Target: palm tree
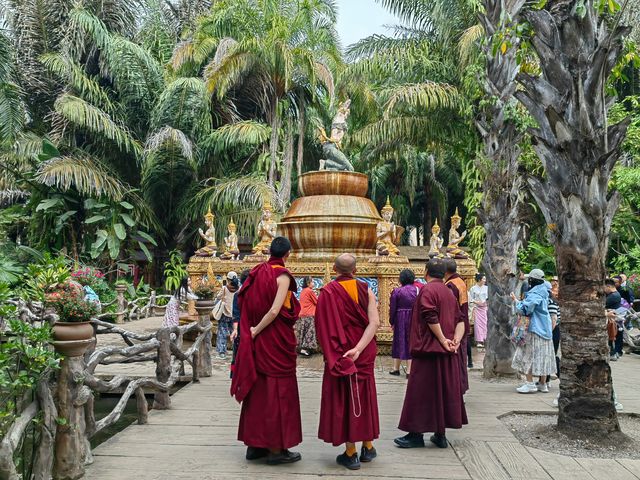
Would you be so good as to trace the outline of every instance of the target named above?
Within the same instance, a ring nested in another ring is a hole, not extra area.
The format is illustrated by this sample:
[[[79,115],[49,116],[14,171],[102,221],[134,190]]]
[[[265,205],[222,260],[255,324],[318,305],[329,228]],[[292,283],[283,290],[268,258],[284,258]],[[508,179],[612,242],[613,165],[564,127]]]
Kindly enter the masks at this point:
[[[607,79],[621,55],[623,38],[631,29],[619,24],[619,16],[612,17],[611,12],[598,13],[598,7],[590,0],[578,9],[573,2],[550,1],[543,9],[527,11],[523,16],[533,27],[532,46],[538,56],[542,75],[521,74],[517,78],[524,88],[516,94],[537,122],[536,128],[531,129],[534,148],[544,166],[546,175],[544,179],[528,178],[531,191],[544,215],[556,252],[560,291],[560,303],[563,310],[562,357],[558,428],[569,435],[603,439],[620,429],[612,395],[612,383],[604,321],[603,281],[606,275],[605,262],[612,220],[618,206],[618,196],[607,192],[613,168],[620,156],[620,149],[629,121],[608,125],[607,111],[612,102],[606,88]]]
[[[333,77],[331,70],[341,61],[335,29],[335,7],[332,2],[325,0],[299,1],[222,0],[213,6],[209,15],[201,20],[191,38],[178,45],[173,55],[172,66],[177,73],[202,73],[208,90],[223,104],[223,113],[231,122],[251,119],[265,122],[270,127],[268,172],[267,176],[270,186],[276,186],[276,173],[280,162],[281,175],[280,196],[281,203],[288,202],[290,193],[293,151],[291,145],[295,134],[294,123],[298,124],[297,133],[304,132],[304,113],[307,104],[327,94],[331,103],[333,96]],[[299,146],[298,163],[302,154]],[[281,148],[285,154],[278,154]]]

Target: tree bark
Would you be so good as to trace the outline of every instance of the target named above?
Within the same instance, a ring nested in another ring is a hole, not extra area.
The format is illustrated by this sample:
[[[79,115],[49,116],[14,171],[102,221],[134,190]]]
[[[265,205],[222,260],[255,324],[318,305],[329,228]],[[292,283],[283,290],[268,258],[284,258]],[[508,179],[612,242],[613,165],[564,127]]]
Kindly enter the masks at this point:
[[[299,178],[302,174],[303,163],[304,157],[304,149],[305,127],[305,107],[303,99],[299,99],[298,104],[298,130],[297,153],[297,159],[296,163],[297,169],[297,174]]]
[[[287,118],[285,138],[285,148],[283,158],[283,170],[281,180],[281,185],[279,195],[281,203],[285,208],[289,203],[291,195],[292,175],[294,148],[294,132],[293,121],[290,116],[289,118]]]
[[[612,220],[618,205],[617,195],[608,196],[608,186],[612,170],[620,155],[620,145],[625,136],[628,120],[612,126],[607,125],[606,113],[612,99],[604,94],[607,79],[621,55],[623,36],[630,30],[626,27],[609,28],[606,20],[597,13],[592,0],[584,3],[584,16],[574,11],[574,2],[554,2],[547,3],[543,10],[531,10],[524,15],[534,32],[531,43],[539,58],[542,75],[536,77],[522,73],[517,77],[524,88],[516,93],[536,121],[538,127],[531,129],[533,145],[545,168],[546,176],[543,180],[535,178],[528,179],[531,190],[545,217],[556,251],[559,282],[559,301],[562,312],[562,354],[558,428],[569,436],[586,437],[594,442],[620,430],[612,394],[612,381],[608,358],[603,282],[605,278],[605,261]]]
[[[33,468],[33,480],[47,480],[51,479],[53,464],[53,454],[55,446],[56,425],[56,419],[58,415],[47,378],[39,382],[37,389],[37,399],[42,415],[42,420],[39,427],[40,435],[40,441],[38,446]]]
[[[488,303],[488,326],[483,374],[485,378],[514,373],[510,366],[515,349],[509,338],[514,316],[510,294],[514,291],[517,280],[517,255],[520,243],[520,225],[519,214],[522,180],[518,173],[519,145],[522,137],[513,119],[506,115],[506,109],[514,106],[515,78],[519,68],[516,58],[517,39],[515,35],[509,36],[512,46],[503,51],[493,49],[494,35],[512,31],[518,19],[524,0],[485,0],[485,11],[480,20],[489,39],[485,48],[486,64],[485,91],[491,100],[476,119],[476,125],[483,139],[484,155],[478,158],[477,166],[484,174],[482,205],[478,212],[486,233],[486,248],[481,267],[486,275],[489,292]]]
[[[269,147],[270,149],[270,158],[268,178],[268,183],[271,187],[275,187],[275,179],[277,159],[278,145],[279,140],[280,118],[278,111],[279,100],[276,95],[272,101],[270,120],[271,128],[272,128]]]

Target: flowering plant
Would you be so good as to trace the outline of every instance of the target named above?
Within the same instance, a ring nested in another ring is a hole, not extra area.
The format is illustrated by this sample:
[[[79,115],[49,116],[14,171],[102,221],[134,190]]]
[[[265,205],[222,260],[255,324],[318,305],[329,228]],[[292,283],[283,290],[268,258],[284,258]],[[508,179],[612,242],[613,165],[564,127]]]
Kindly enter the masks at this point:
[[[105,277],[103,273],[96,269],[89,267],[85,267],[77,270],[71,273],[71,276],[74,280],[82,285],[88,285],[93,287],[97,283],[102,283]]]
[[[61,321],[68,322],[85,322],[90,320],[97,312],[97,305],[93,302],[85,300],[84,295],[84,291],[79,284],[67,282],[61,285],[59,289],[51,293],[46,294],[45,301],[47,306],[53,308]]]

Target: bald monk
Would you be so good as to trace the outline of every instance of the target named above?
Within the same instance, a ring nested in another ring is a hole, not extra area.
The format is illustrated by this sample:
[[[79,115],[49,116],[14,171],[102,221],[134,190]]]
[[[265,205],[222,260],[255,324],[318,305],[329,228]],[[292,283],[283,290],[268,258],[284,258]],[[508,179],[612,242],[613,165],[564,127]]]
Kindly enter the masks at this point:
[[[237,439],[247,444],[246,459],[253,460],[266,457],[269,465],[297,462],[301,459],[301,454],[287,450],[302,442],[301,417],[296,372],[296,340],[294,328],[301,307],[293,294],[297,289],[296,282],[284,264],[291,250],[291,243],[284,237],[275,237],[271,244],[269,260],[253,268],[238,294],[240,312],[240,340],[230,392],[242,405]]]
[[[461,380],[464,394],[469,389],[468,376],[468,372],[467,368],[470,355],[470,341],[469,343],[470,328],[468,310],[468,292],[466,284],[462,278],[457,272],[457,266],[456,261],[452,258],[445,259],[446,271],[444,280],[447,287],[452,291],[458,302],[465,327],[465,333],[461,341],[461,345],[458,351],[461,358]]]
[[[423,433],[434,432],[429,440],[440,448],[447,448],[446,428],[459,428],[468,423],[463,399],[459,349],[465,330],[458,303],[450,289],[443,283],[446,267],[442,259],[434,258],[427,263],[426,285],[419,293],[413,308],[410,333],[410,351],[412,358],[412,366],[398,429],[408,432],[408,435],[394,439],[395,444],[402,448],[425,447]]]
[[[324,355],[325,364],[322,388],[321,406],[318,438],[335,446],[345,444],[345,452],[337,457],[337,463],[351,470],[360,469],[360,462],[370,462],[378,455],[372,443],[379,435],[379,424],[377,398],[374,374],[374,366],[377,349],[374,336],[379,326],[379,318],[375,296],[366,283],[356,279],[356,258],[350,254],[342,254],[336,260],[333,268],[337,275],[336,279],[323,288],[318,300],[315,319],[316,335]],[[355,442],[363,442],[360,458],[358,457]]]

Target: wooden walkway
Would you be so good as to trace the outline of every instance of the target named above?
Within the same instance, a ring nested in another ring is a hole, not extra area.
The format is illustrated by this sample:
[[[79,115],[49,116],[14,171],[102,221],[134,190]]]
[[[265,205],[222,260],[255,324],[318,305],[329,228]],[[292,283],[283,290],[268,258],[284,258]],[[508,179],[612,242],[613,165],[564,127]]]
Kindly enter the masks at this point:
[[[221,480],[243,478],[268,479],[286,478],[299,479],[377,478],[382,479],[452,479],[503,480],[509,479],[608,480],[640,479],[640,460],[575,459],[522,446],[496,416],[512,411],[554,411],[552,401],[557,393],[557,381],[553,385],[551,394],[519,395],[514,392],[514,382],[481,382],[479,372],[472,372],[471,389],[465,398],[470,424],[462,430],[447,432],[453,447],[445,450],[429,447],[423,449],[403,450],[395,447],[392,440],[403,433],[396,429],[407,381],[387,375],[389,358],[381,359],[377,374],[382,437],[375,443],[379,456],[372,464],[364,464],[359,471],[352,472],[336,465],[335,456],[342,451],[316,439],[321,381],[318,357],[303,361],[298,371],[304,435],[304,441],[297,449],[304,458],[296,464],[272,467],[260,462],[248,462],[244,459],[245,447],[236,441],[239,406],[228,394],[229,382],[226,363],[214,363],[214,377],[202,379],[202,383],[186,386],[172,397],[172,410],[150,412],[148,425],[132,425],[95,449],[95,463],[87,469],[86,479],[95,480],[121,480],[125,479],[156,480]],[[626,356],[613,366],[617,392],[626,412],[640,413],[640,403],[634,385],[640,365],[640,358]]]

